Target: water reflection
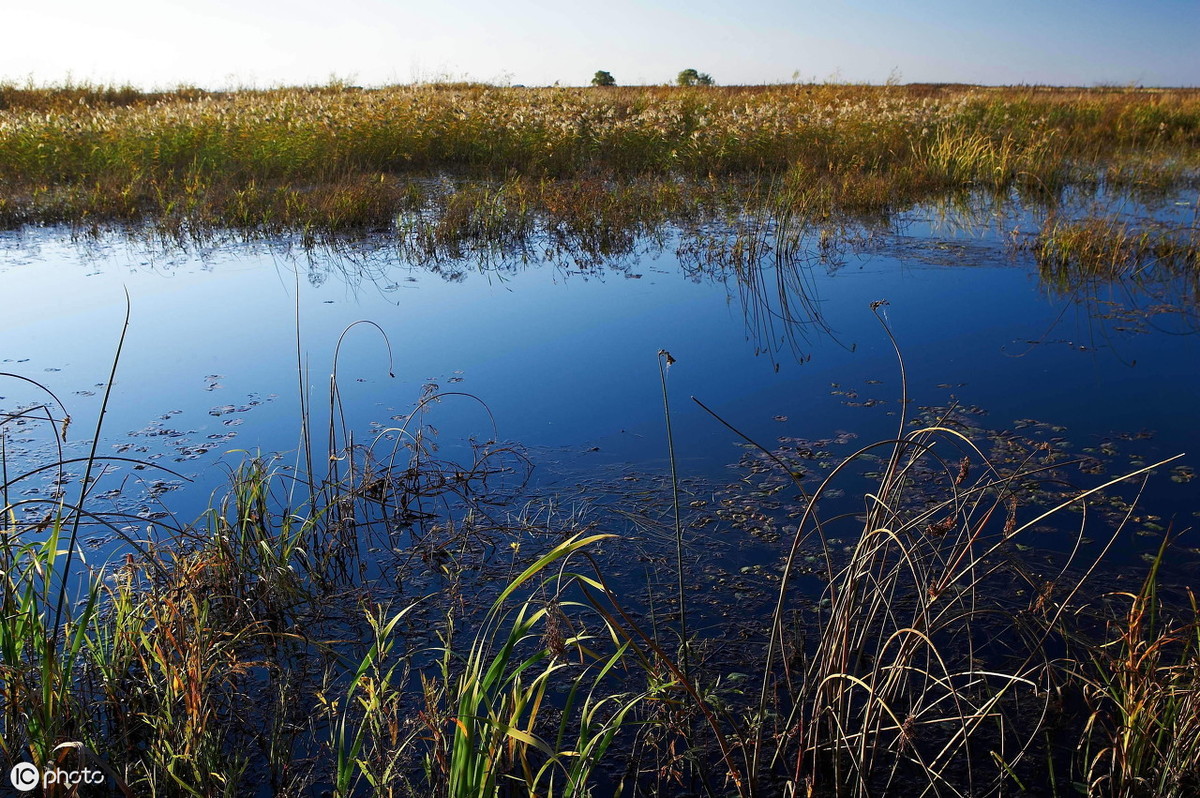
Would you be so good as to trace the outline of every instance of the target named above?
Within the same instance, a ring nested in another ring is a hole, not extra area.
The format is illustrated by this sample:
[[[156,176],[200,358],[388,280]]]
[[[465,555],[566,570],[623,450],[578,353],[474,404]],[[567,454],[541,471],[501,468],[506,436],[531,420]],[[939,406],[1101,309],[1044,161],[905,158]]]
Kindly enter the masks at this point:
[[[213,463],[247,452],[296,452],[303,407],[311,409],[313,430],[328,426],[322,387],[298,397],[298,370],[310,386],[323,386],[341,331],[361,318],[379,324],[395,352],[395,378],[389,378],[384,345],[374,336],[350,335],[338,369],[346,432],[364,441],[412,414],[430,384],[483,397],[499,425],[499,436],[548,453],[542,473],[660,465],[664,456],[654,353],[665,348],[678,357],[671,391],[700,397],[759,439],[820,438],[850,429],[865,439],[888,437],[899,394],[893,357],[867,309],[874,300],[890,299],[889,315],[907,360],[914,401],[925,406],[945,405],[951,396],[992,414],[997,429],[1028,418],[1066,427],[1080,449],[1118,433],[1157,431],[1137,457],[1170,456],[1200,444],[1178,410],[1199,400],[1195,273],[1150,269],[1074,282],[1047,282],[1022,231],[1036,229],[1040,212],[995,205],[975,215],[944,216],[932,207],[888,220],[818,225],[780,211],[655,229],[587,230],[524,229],[517,239],[497,244],[480,233],[441,247],[437,239],[380,234],[307,245],[302,236],[252,241],[230,238],[184,242],[120,234],[72,237],[67,231],[25,231],[0,238],[1,275],[12,304],[4,322],[5,371],[42,376],[77,419],[95,418],[127,286],[133,298],[134,322],[102,444],[113,456],[152,457],[194,481],[146,482],[121,512],[144,519],[161,510],[152,490],[188,493],[181,520],[223,481]],[[737,459],[728,434],[695,408],[680,407],[676,422],[690,474],[712,476]],[[427,414],[448,456],[471,460],[470,438],[493,439],[487,417],[474,403],[445,400]],[[15,435],[8,437],[8,457],[57,458],[44,446]],[[4,386],[0,406],[12,415],[34,400],[22,388]],[[96,496],[123,480],[147,476],[115,464]],[[1190,514],[1166,489],[1159,498]]]

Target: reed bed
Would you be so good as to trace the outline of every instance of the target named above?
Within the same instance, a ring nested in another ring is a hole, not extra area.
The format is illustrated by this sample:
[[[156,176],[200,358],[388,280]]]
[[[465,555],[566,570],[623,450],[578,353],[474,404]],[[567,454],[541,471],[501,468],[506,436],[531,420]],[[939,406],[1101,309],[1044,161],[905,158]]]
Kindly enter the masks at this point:
[[[924,198],[966,188],[1053,195],[1068,185],[1119,185],[1166,190],[1195,181],[1200,140],[1200,93],[1190,90],[1105,90],[936,86],[797,85],[753,87],[571,89],[424,85],[363,89],[341,86],[208,93],[193,89],[143,94],[121,87],[22,87],[0,86],[0,224],[152,222],[185,229],[240,228],[248,231],[393,229],[398,213],[433,207],[452,220],[463,199],[453,190],[430,190],[428,181],[465,180],[505,181],[518,188],[527,213],[563,214],[563,180],[642,223],[705,203],[678,196],[722,197],[731,177],[780,179],[804,191],[808,206],[824,214],[904,209]],[[591,207],[564,212],[585,221]]]

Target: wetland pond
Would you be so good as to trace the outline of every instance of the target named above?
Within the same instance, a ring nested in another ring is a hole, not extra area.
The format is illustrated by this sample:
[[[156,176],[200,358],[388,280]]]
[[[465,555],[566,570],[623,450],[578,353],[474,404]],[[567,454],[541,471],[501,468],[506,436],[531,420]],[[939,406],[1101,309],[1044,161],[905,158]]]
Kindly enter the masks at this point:
[[[767,245],[749,256],[715,245],[732,231],[676,229],[630,241],[623,251],[597,258],[537,245],[516,253],[491,250],[413,261],[379,238],[308,250],[279,241],[155,246],[130,235],[73,236],[62,229],[29,229],[0,236],[0,272],[5,298],[1,370],[34,380],[61,399],[72,419],[65,457],[86,455],[129,300],[130,321],[99,442],[99,454],[142,460],[107,462],[88,495],[119,517],[118,527],[136,539],[169,512],[182,524],[195,519],[227,482],[229,469],[249,454],[277,455],[284,468],[299,464],[301,374],[306,381],[310,436],[329,438],[329,376],[338,344],[338,433],[348,442],[395,448],[398,430],[424,397],[446,394],[417,413],[424,438],[444,459],[470,461],[472,447],[491,441],[516,442],[531,469],[524,488],[579,507],[631,501],[647,519],[656,516],[669,466],[658,352],[669,351],[668,385],[677,465],[692,517],[711,536],[738,514],[720,511],[779,491],[742,439],[689,397],[695,397],[753,441],[811,462],[813,476],[864,443],[895,437],[903,408],[909,425],[950,414],[969,435],[1019,435],[1071,459],[1065,469],[1079,490],[1178,453],[1186,455],[1151,476],[1132,522],[1114,546],[1119,563],[1154,550],[1163,530],[1194,527],[1198,509],[1193,453],[1200,451],[1200,343],[1193,281],[1098,280],[1067,288],[1047,285],[1019,233],[1038,226],[1032,213],[1008,208],[971,219],[929,208],[913,210],[883,229],[852,231],[835,243],[813,236],[785,252]],[[0,408],[28,416],[4,429],[10,475],[58,459],[54,436],[27,409],[47,400],[40,387],[9,376],[0,388]],[[13,484],[24,501],[53,497],[64,477],[51,470]],[[738,567],[770,560],[771,522],[732,524],[756,534],[758,549],[733,557]],[[828,495],[860,513],[869,481],[841,483]],[[1187,221],[1196,207],[1187,197],[1139,212]],[[96,562],[123,553],[102,530],[89,542]],[[907,408],[896,354],[871,305],[895,335],[907,382]],[[1193,560],[1187,536],[1178,563]],[[31,502],[22,511],[35,516],[45,507]],[[624,513],[618,525],[639,526]]]
[[[1136,590],[1164,539],[1196,526],[1200,337],[1195,273],[1143,263],[1123,276],[1081,277],[1046,269],[1029,242],[1046,221],[1035,210],[981,205],[985,210],[918,208],[888,223],[791,234],[755,217],[627,235],[601,254],[536,237],[514,250],[483,245],[414,257],[393,234],[307,248],[289,240],[154,244],[146,235],[28,228],[0,235],[0,284],[4,285],[0,394],[6,503],[23,528],[44,534],[57,501],[75,502],[93,443],[97,446],[72,594],[87,594],[89,571],[128,591],[134,555],[160,541],[199,548],[207,530],[232,530],[210,515],[240,464],[259,456],[288,478],[271,483],[278,506],[333,514],[296,550],[283,530],[263,546],[281,545],[283,569],[232,575],[233,615],[261,600],[262,623],[302,629],[262,654],[296,680],[276,705],[271,678],[227,677],[247,739],[265,739],[290,712],[328,720],[294,725],[283,769],[246,777],[263,796],[296,780],[311,794],[330,794],[322,757],[347,740],[321,687],[341,677],[351,698],[375,645],[362,618],[404,601],[406,656],[426,687],[411,692],[413,739],[442,745],[429,712],[440,712],[436,653],[457,628],[489,634],[482,610],[530,559],[572,534],[613,533],[588,551],[624,604],[653,626],[652,651],[679,626],[683,671],[692,652],[711,687],[703,706],[755,717],[745,672],[764,660],[763,683],[837,639],[829,596],[851,594],[859,567],[876,568],[887,615],[859,622],[886,647],[930,614],[942,655],[1007,662],[1025,619],[1046,618],[1109,590]],[[979,688],[972,664],[909,695],[909,718],[939,712],[943,686],[960,698]],[[1196,202],[1188,198],[1125,210],[1131,220],[1195,230]],[[1192,583],[1198,554],[1191,534],[1179,534],[1162,568],[1164,592]],[[671,762],[673,745],[640,734],[623,742],[632,762]],[[542,596],[548,674],[557,668],[559,593]],[[318,510],[315,496],[328,468],[352,486]],[[656,765],[632,773],[652,793],[677,776]],[[915,551],[911,576],[885,553],[888,536]],[[307,569],[316,586],[307,602],[295,598],[292,567]],[[632,774],[609,762],[594,782],[601,794]],[[866,649],[824,667],[878,670]],[[110,393],[107,387],[128,307],[129,320]],[[897,435],[914,436],[905,457],[890,454]],[[1036,657],[1013,670],[1030,687]],[[570,708],[563,686],[552,687],[550,704]],[[1003,613],[967,611],[977,595]],[[163,553],[141,572],[150,590]],[[1090,592],[1076,599],[1074,585],[1087,573]],[[340,545],[371,556],[340,559]],[[1059,656],[1045,636],[1031,647]],[[579,576],[569,589],[600,585]],[[272,561],[249,549],[249,563]]]

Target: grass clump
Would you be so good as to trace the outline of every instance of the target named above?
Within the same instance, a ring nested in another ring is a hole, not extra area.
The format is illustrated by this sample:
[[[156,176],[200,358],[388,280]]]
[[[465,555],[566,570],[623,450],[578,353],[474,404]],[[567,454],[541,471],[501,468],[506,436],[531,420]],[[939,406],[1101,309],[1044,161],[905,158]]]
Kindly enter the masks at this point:
[[[1032,245],[1042,278],[1048,283],[1069,290],[1097,281],[1125,279],[1147,283],[1164,282],[1181,277],[1193,287],[1200,278],[1200,230],[1192,226],[1170,226],[1162,224],[1139,224],[1111,216],[1087,218],[1075,221],[1054,218],[1047,223]]]
[[[1187,796],[1200,791],[1200,609],[1190,588],[1181,607],[1168,605],[1160,594],[1158,573],[1168,549],[1166,538],[1139,591],[1115,593],[1110,598],[1127,608],[1113,611],[1109,618],[1106,640],[1089,648],[1087,657],[1080,662],[1080,677],[1086,689],[1086,699],[1093,709],[1079,754],[1078,769],[1087,794],[1139,798],[1143,796]]]

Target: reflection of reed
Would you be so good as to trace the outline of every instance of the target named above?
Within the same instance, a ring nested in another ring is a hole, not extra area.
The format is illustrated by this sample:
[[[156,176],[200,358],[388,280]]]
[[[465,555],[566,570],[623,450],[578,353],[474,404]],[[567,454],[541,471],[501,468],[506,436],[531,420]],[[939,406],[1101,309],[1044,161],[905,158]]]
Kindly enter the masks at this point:
[[[349,278],[368,264],[375,284],[387,284],[388,263],[407,262],[449,279],[460,279],[471,271],[494,277],[531,267],[550,266],[564,273],[582,273],[601,278],[605,273],[633,274],[642,261],[660,256],[674,246],[676,259],[688,279],[717,281],[737,295],[756,354],[769,354],[773,359],[785,351],[803,361],[813,336],[832,335],[817,297],[812,267],[837,265],[851,233],[845,224],[816,226],[790,197],[771,191],[760,205],[740,211],[732,224],[697,224],[685,227],[669,224],[578,228],[544,217],[522,226],[521,236],[506,249],[483,237],[473,240],[458,237],[450,246],[433,231],[416,232],[414,240],[383,243],[381,249],[365,252],[360,241],[354,251],[338,250],[338,261],[356,264],[355,269],[338,268]]]
[[[776,355],[786,347],[800,359],[807,359],[810,355],[804,354],[799,344],[809,342],[811,335],[833,335],[823,316],[816,294],[810,265],[795,258],[775,258],[771,263],[747,264],[737,272],[737,287],[748,330],[756,340],[756,352]]]
[[[530,268],[550,268],[559,274],[602,278],[607,274],[636,276],[645,262],[673,253],[687,279],[716,281],[738,299],[755,352],[776,358],[785,351],[803,361],[813,336],[832,335],[817,298],[812,268],[836,266],[858,232],[887,221],[855,222],[821,220],[804,195],[773,186],[764,191],[751,187],[755,200],[733,206],[731,220],[718,220],[717,210],[695,215],[687,225],[657,213],[625,218],[617,206],[599,211],[599,216],[585,225],[580,216],[555,216],[520,208],[511,188],[498,184],[491,193],[482,190],[460,209],[459,226],[449,224],[439,209],[402,216],[394,234],[305,237],[302,233],[249,241],[232,234],[203,243],[121,229],[78,238],[77,245],[93,250],[91,258],[103,257],[113,242],[126,244],[140,258],[169,271],[190,257],[206,260],[211,253],[269,255],[281,273],[294,274],[316,287],[332,279],[355,291],[392,295],[416,273],[432,274],[455,283],[474,273],[496,281]]]
[[[822,313],[812,270],[815,265],[836,265],[846,231],[827,225],[818,229],[786,192],[772,193],[759,211],[742,213],[731,227],[708,231],[696,230],[679,245],[678,256],[682,267],[693,276],[719,280],[736,293],[745,318],[747,334],[755,342],[756,354],[767,354],[774,359],[785,350],[802,362],[810,357],[805,351],[813,336],[834,335]]]

